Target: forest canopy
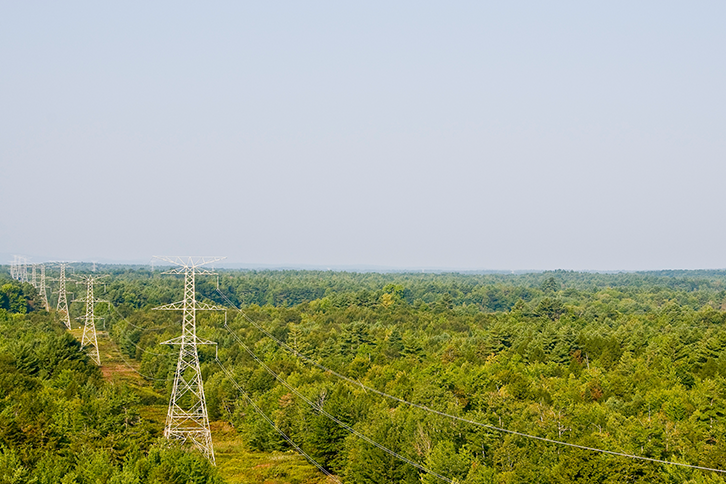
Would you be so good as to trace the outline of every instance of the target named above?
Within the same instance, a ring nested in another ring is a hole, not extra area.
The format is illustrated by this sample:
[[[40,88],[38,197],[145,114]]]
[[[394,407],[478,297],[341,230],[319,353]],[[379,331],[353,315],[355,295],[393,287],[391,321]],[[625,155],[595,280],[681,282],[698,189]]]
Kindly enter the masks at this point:
[[[229,307],[230,311],[198,315],[198,334],[218,343],[218,358],[255,404],[295,443],[343,482],[443,482],[359,438],[325,416],[331,414],[357,432],[429,470],[460,483],[681,482],[726,482],[723,474],[575,449],[470,425],[441,415],[445,414],[544,438],[689,465],[723,469],[726,465],[726,312],[726,271],[672,271],[606,274],[561,271],[521,274],[344,273],[325,271],[259,271],[217,270],[218,275],[197,279],[198,299]],[[50,476],[71,476],[67,482],[91,482],[91,464],[105,470],[101,482],[180,482],[181,469],[198,469],[200,482],[243,482],[213,470],[199,454],[166,446],[139,413],[146,403],[143,391],[105,379],[51,313],[42,312],[34,287],[7,279],[0,282],[0,362],[3,366],[0,407],[0,482],[52,482]],[[103,332],[147,381],[149,390],[166,396],[176,360],[174,349],[157,345],[180,334],[179,314],[151,310],[181,298],[183,280],[144,268],[102,266],[98,269],[111,275],[102,291],[113,307],[105,315]],[[242,395],[217,363],[215,348],[202,348],[200,354],[210,419],[230,424],[249,452],[291,452],[291,447]],[[432,413],[367,390],[354,382],[442,413]],[[296,391],[274,378],[245,348]],[[342,380],[311,362],[331,369],[353,381]],[[279,482],[305,482],[290,474]]]

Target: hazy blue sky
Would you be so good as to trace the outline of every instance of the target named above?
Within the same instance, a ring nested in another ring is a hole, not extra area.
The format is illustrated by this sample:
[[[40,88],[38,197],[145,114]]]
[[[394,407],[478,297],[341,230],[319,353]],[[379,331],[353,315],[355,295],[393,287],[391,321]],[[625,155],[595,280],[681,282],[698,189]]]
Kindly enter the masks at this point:
[[[30,2],[0,1],[0,255],[23,254],[42,259],[149,260],[152,254],[207,254],[228,256],[228,261],[258,264],[361,265],[473,269],[601,269],[726,268],[724,181],[726,177],[726,2],[423,2],[406,2]]]

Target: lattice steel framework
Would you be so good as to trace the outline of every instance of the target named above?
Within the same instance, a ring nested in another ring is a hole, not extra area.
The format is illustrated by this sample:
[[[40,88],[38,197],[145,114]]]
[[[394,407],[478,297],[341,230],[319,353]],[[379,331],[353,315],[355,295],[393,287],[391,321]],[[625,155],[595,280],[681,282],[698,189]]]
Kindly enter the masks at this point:
[[[177,439],[198,449],[215,465],[215,459],[198,354],[197,345],[216,343],[199,338],[196,333],[196,310],[225,310],[225,308],[196,301],[195,276],[214,274],[213,272],[199,267],[224,259],[219,257],[160,257],[156,257],[171,264],[179,266],[163,273],[184,275],[184,300],[156,308],[158,310],[179,310],[183,312],[182,325],[182,336],[160,344],[181,345],[166,420],[164,435],[167,439]]]
[[[80,317],[84,322],[84,326],[82,340],[82,348],[87,349],[90,357],[98,366],[101,366],[100,354],[98,348],[95,321],[100,318],[95,317],[95,304],[101,302],[109,302],[101,300],[95,298],[94,293],[94,284],[100,279],[107,276],[95,276],[83,276],[83,281],[86,285],[86,297],[79,302],[85,302],[86,308],[85,317]]]
[[[42,302],[46,311],[50,311],[50,306],[49,301],[47,296],[46,275],[46,268],[44,264],[40,264],[40,276],[39,280],[38,291],[41,297]]]
[[[10,263],[10,274],[12,279],[18,280],[18,257],[19,256],[15,255]]]
[[[29,281],[27,268],[28,264],[27,258],[21,256],[15,255],[10,267],[11,277],[16,280],[20,282],[25,283]]]
[[[70,331],[71,326],[66,289],[66,271],[67,263],[60,263],[59,288],[58,292],[59,294],[56,310],[61,320]]]

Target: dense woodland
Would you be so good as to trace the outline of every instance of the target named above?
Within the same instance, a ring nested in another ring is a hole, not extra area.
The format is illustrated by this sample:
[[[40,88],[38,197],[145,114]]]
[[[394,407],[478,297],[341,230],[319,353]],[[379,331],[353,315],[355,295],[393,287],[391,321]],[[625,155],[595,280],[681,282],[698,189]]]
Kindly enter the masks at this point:
[[[524,274],[393,274],[298,271],[219,271],[219,275],[198,278],[199,299],[229,306],[225,296],[242,311],[223,312],[199,313],[199,336],[218,342],[218,358],[256,403],[294,441],[344,483],[427,483],[443,482],[365,442],[324,416],[322,409],[378,443],[435,472],[461,483],[726,482],[726,474],[631,459],[553,444],[463,423],[384,397],[318,369],[268,338],[255,324],[306,357],[377,390],[451,415],[554,440],[704,467],[726,469],[726,271],[670,271],[610,274],[555,272]],[[34,287],[11,281],[6,272],[0,290],[0,483],[138,483],[222,483],[224,478],[198,454],[170,446],[138,414],[149,399],[138,389],[104,378],[53,314],[42,311]],[[183,280],[146,269],[103,265],[99,270],[111,274],[102,290],[112,309],[99,305],[108,335],[158,394],[168,395],[176,356],[174,349],[157,344],[180,334],[180,314],[151,310],[181,298]],[[230,423],[251,452],[295,452],[243,397],[217,365],[213,346],[200,349],[210,419]],[[240,340],[277,374],[313,403],[312,407],[275,379],[240,346]],[[268,482],[308,482],[290,474]],[[80,315],[78,302],[71,309]]]

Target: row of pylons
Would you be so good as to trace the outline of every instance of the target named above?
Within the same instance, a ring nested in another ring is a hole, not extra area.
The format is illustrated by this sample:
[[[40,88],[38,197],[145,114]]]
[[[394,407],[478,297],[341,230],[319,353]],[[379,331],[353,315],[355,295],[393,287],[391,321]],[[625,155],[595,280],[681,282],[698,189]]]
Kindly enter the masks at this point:
[[[47,265],[56,265],[59,269],[59,275],[57,279],[46,277],[46,263],[28,263],[27,258],[16,255],[10,265],[10,273],[12,278],[22,283],[29,283],[37,290],[43,306],[46,311],[50,311],[47,281],[58,281],[58,298],[56,308],[56,313],[58,317],[68,330],[72,329],[67,292],[67,284],[69,280],[66,275],[66,270],[69,264],[65,262],[49,263]],[[97,365],[101,366],[100,353],[98,348],[95,322],[99,319],[95,315],[95,305],[99,302],[108,302],[99,300],[94,297],[94,286],[97,281],[106,276],[96,276],[90,275],[81,277],[80,281],[86,285],[86,296],[76,301],[85,303],[85,316],[80,316],[80,320],[84,321],[82,341],[82,348],[87,351],[92,360]]]
[[[181,336],[160,344],[180,345],[180,350],[165,425],[164,436],[170,440],[178,440],[197,449],[215,465],[215,460],[197,345],[217,344],[198,337],[196,333],[196,310],[226,310],[219,306],[197,302],[195,290],[195,276],[214,273],[200,267],[222,259],[220,258],[190,257],[158,257],[176,267],[164,273],[184,275],[184,297],[181,301],[154,308],[158,310],[182,310],[182,332]],[[86,287],[86,296],[76,301],[85,303],[85,316],[79,317],[83,322],[82,348],[96,365],[102,365],[97,340],[95,306],[101,302],[112,303],[95,298],[94,285],[105,276],[86,275],[80,278]],[[10,266],[11,278],[24,283],[31,283],[38,291],[45,309],[51,311],[47,295],[45,264],[29,264],[26,258],[16,255]],[[68,330],[72,329],[66,287],[69,280],[66,275],[67,262],[58,262],[59,272],[58,283],[58,299],[55,313]]]

